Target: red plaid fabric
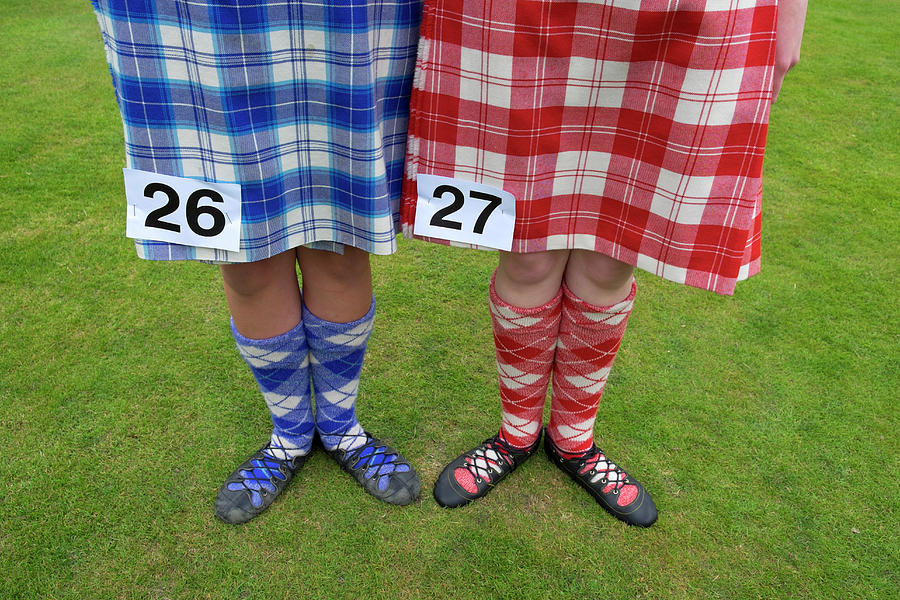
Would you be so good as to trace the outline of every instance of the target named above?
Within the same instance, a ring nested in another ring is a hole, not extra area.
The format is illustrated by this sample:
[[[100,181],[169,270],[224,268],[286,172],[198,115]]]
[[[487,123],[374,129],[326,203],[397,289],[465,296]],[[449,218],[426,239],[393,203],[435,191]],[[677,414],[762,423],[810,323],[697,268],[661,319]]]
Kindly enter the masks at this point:
[[[577,248],[597,251],[671,280],[731,295],[737,282],[759,271],[761,175],[773,76],[776,0],[686,1],[593,0],[426,0],[413,96],[402,219],[405,234],[414,235],[417,174],[433,174],[493,185],[515,195],[517,215],[512,251],[521,252]]]

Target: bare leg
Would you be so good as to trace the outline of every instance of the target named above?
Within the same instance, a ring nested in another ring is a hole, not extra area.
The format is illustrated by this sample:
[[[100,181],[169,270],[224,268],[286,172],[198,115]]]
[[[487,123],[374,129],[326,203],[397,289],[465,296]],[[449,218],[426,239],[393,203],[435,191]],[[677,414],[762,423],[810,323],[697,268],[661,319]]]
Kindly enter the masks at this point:
[[[225,287],[226,298],[237,328],[246,337],[262,339],[281,334],[297,325],[301,318],[300,303],[300,287],[297,280],[296,263],[299,262],[303,276],[303,290],[307,307],[316,315],[333,322],[349,322],[364,316],[371,305],[372,289],[368,253],[347,245],[344,255],[301,247],[258,262],[222,265],[221,270]]]
[[[302,275],[304,302],[309,311],[321,319],[337,323],[346,323],[359,319],[368,313],[372,300],[372,290],[371,273],[368,253],[355,247],[345,246],[343,255],[332,252],[301,247],[297,249],[296,254]]]
[[[221,269],[227,302],[237,329],[244,336],[254,339],[264,339],[274,337],[292,329],[301,321],[300,292],[296,270],[296,253],[292,250],[261,261],[246,263],[222,265]]]
[[[599,253],[585,250],[572,250],[565,271],[565,281],[568,288],[578,297],[594,305],[601,306],[609,306],[626,298],[630,293],[633,274],[632,266]]]
[[[558,294],[569,255],[569,250],[552,250],[552,251],[529,253],[511,253],[501,252],[494,285],[498,296],[510,304],[524,308],[531,308],[544,305]]]

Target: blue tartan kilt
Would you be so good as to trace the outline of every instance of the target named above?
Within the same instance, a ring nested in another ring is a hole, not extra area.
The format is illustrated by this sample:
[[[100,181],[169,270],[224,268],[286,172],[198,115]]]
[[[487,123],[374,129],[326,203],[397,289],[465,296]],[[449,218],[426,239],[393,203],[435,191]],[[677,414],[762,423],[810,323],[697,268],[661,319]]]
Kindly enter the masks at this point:
[[[317,247],[346,244],[380,255],[395,252],[412,72],[415,64],[421,0],[301,0],[287,1],[93,0],[123,122],[127,167],[168,175],[241,185],[243,223],[239,253],[137,239],[139,257],[156,260],[194,259],[227,262],[257,261],[301,245]]]

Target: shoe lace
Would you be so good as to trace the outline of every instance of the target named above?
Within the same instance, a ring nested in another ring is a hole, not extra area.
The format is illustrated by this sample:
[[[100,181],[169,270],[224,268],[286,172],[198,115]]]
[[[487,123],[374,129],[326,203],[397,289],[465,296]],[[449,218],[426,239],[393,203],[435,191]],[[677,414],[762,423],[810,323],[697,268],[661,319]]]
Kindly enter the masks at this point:
[[[513,461],[510,455],[511,450],[503,441],[495,437],[486,441],[466,458],[466,468],[477,481],[483,480],[491,483],[494,474],[502,475],[505,469],[512,465]]]
[[[346,462],[352,470],[359,471],[364,470],[363,477],[367,479],[378,478],[378,486],[382,491],[386,489],[391,475],[409,471],[410,467],[404,462],[397,462],[401,455],[394,452],[388,452],[388,447],[381,444],[368,433],[364,433],[365,442],[361,445],[346,451],[345,450]],[[360,437],[357,433],[352,435]]]
[[[600,483],[604,485],[604,493],[612,492],[617,495],[626,484],[630,483],[627,473],[615,464],[609,460],[601,450],[597,449],[592,455],[585,459],[582,467],[579,472],[591,476],[590,482],[593,484]]]
[[[281,468],[287,461],[281,461],[264,454],[262,458],[252,459],[250,469],[240,469],[238,473],[241,479],[228,484],[228,489],[232,491],[246,490],[250,493],[253,506],[258,507],[262,504],[261,492],[275,493],[277,489],[274,483],[275,479],[283,481],[288,478]]]

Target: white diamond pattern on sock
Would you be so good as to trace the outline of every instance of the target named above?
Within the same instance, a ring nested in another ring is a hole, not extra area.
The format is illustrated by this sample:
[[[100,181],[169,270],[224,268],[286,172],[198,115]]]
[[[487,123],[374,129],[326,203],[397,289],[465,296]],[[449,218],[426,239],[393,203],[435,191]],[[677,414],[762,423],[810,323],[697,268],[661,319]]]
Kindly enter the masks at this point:
[[[263,392],[263,396],[269,410],[277,417],[282,417],[298,407],[301,401],[308,400],[298,395],[287,395],[277,392]]]
[[[537,374],[524,372],[510,365],[502,363],[498,361],[498,374],[501,379],[501,385],[514,390],[530,385],[541,379],[541,375]]]
[[[273,363],[281,362],[291,354],[288,352],[271,351],[253,346],[248,345],[244,345],[237,343],[237,347],[242,356],[251,366],[259,368],[268,366]],[[307,364],[305,360],[299,368],[305,368]]]
[[[558,427],[558,431],[563,439],[574,441],[582,441],[592,439],[593,433],[593,428],[596,417],[577,423],[569,425],[563,424]]]
[[[508,425],[517,433],[524,433],[528,435],[533,435],[539,430],[542,424],[537,421],[522,418],[510,413],[504,412],[502,414],[502,418],[504,426]]]

